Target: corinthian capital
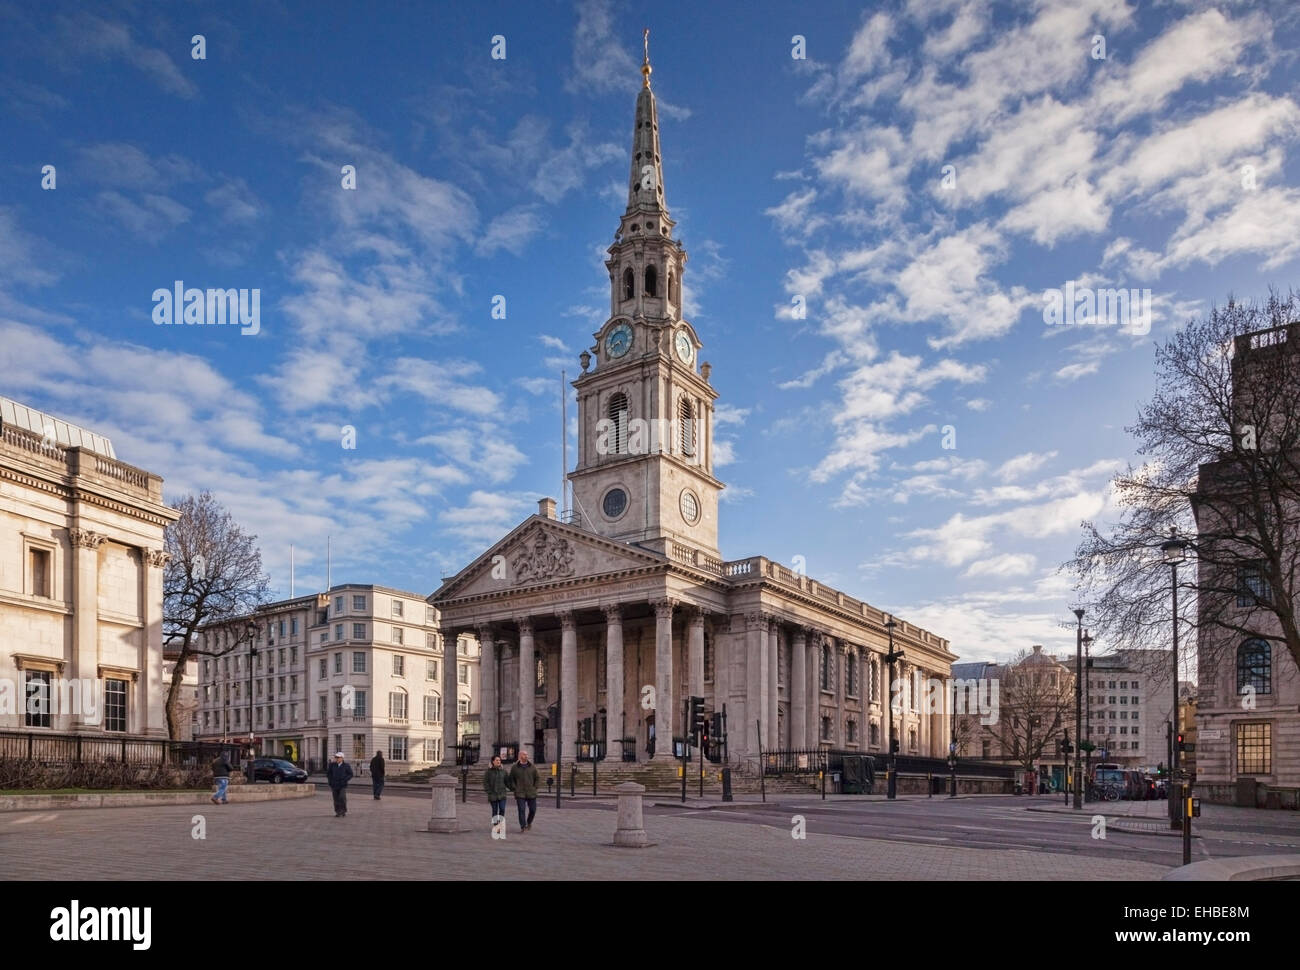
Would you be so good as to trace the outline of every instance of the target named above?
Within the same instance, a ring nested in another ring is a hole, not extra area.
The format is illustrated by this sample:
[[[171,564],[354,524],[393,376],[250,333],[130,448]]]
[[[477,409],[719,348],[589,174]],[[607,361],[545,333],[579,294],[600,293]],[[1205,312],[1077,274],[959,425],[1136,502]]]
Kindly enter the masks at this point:
[[[93,531],[77,528],[72,528],[68,530],[71,543],[75,547],[96,549],[105,539],[104,535]]]
[[[146,564],[155,568],[163,568],[172,557],[163,550],[141,549],[142,557]]]
[[[534,632],[533,618],[530,616],[522,616],[517,618],[516,622],[521,636],[532,636]]]
[[[623,616],[623,607],[621,603],[613,603],[609,604],[604,604],[601,608],[609,624],[621,624]]]
[[[676,600],[672,598],[663,598],[652,600],[651,604],[654,609],[657,618],[671,620],[674,608],[677,604]]]
[[[573,611],[571,609],[559,610],[556,614],[560,621],[563,632],[572,632],[576,630],[576,623]]]

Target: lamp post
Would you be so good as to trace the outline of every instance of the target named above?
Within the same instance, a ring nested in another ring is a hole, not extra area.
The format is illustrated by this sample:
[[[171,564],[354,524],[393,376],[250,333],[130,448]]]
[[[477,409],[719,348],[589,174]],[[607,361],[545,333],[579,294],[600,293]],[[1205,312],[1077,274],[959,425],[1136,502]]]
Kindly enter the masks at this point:
[[[889,685],[887,702],[889,706],[889,750],[887,799],[896,799],[897,791],[897,783],[896,740],[894,736],[894,696],[893,687],[895,676],[895,664],[904,654],[895,650],[893,636],[896,621],[891,615],[885,624],[889,641],[889,651],[886,655],[889,671]]]
[[[1073,807],[1077,810],[1082,810],[1082,794],[1080,780],[1080,761],[1081,755],[1080,746],[1082,739],[1082,681],[1083,677],[1082,658],[1083,629],[1082,619],[1086,611],[1080,607],[1071,611],[1076,615],[1077,621],[1076,648],[1076,709],[1073,793]]]
[[[254,658],[257,654],[255,643],[258,627],[251,619],[246,625],[246,633],[250,647],[248,667],[248,693],[249,713],[248,718],[249,740],[249,767],[246,781],[250,784],[254,782],[253,769],[253,763],[255,756],[254,746],[253,693],[253,672]]]
[[[1092,661],[1090,657],[1090,646],[1094,639],[1085,631],[1083,638],[1083,642],[1085,657],[1084,668],[1087,679],[1085,701],[1085,722],[1086,734],[1082,740],[1089,745],[1085,750],[1085,763],[1083,783],[1085,802],[1087,799],[1087,783],[1090,776],[1090,764],[1092,751],[1090,710],[1091,704],[1091,679]]]
[[[1172,612],[1173,626],[1172,667],[1172,696],[1170,746],[1170,783],[1168,787],[1168,809],[1172,829],[1182,829],[1181,811],[1183,798],[1176,799],[1172,796],[1177,788],[1186,797],[1185,786],[1179,786],[1180,775],[1180,754],[1177,743],[1179,648],[1178,631],[1177,568],[1185,559],[1188,542],[1178,536],[1175,529],[1171,529],[1170,538],[1161,545],[1162,557],[1171,569]]]

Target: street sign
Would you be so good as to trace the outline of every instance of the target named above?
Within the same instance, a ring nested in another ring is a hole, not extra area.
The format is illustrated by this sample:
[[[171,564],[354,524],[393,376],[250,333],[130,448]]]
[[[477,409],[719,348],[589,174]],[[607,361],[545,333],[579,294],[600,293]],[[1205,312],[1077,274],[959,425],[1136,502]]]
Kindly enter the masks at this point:
[[[1224,734],[1222,729],[1202,729],[1199,733],[1200,739],[1217,741],[1223,739]]]

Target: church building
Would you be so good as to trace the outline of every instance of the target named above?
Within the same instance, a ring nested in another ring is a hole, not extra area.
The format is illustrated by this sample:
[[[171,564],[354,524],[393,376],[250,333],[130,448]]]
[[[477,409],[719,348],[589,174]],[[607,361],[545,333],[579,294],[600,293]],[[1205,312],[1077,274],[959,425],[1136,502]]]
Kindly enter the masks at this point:
[[[942,758],[948,752],[948,717],[927,711],[921,700],[926,679],[947,677],[953,660],[948,641],[762,555],[727,561],[718,544],[719,497],[725,485],[713,475],[715,391],[700,334],[682,315],[681,294],[687,254],[673,234],[663,181],[659,124],[647,51],[635,111],[627,205],[609,250],[610,316],[580,360],[583,372],[572,383],[577,392],[579,438],[576,465],[568,474],[574,507],[558,514],[552,499],[427,598],[439,615],[443,643],[470,632],[481,643],[481,744],[485,748],[524,746],[539,763],[598,751],[611,761],[671,759],[684,727],[686,698],[701,696],[709,713],[726,711],[726,761],[740,764],[764,751],[827,748],[884,754],[891,731],[887,653],[894,644],[901,705],[891,725],[901,753]],[[454,668],[444,665],[444,695],[455,696]],[[455,760],[449,745],[443,763]]]

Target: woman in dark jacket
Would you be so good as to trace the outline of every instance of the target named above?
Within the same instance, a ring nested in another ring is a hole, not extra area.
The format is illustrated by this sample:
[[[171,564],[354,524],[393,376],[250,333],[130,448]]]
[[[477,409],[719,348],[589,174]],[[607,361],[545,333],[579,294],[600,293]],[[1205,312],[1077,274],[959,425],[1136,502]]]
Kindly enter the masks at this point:
[[[507,785],[506,774],[500,756],[494,756],[491,761],[491,765],[484,773],[483,786],[490,802],[494,824],[498,817],[504,819],[505,807],[509,789]]]

